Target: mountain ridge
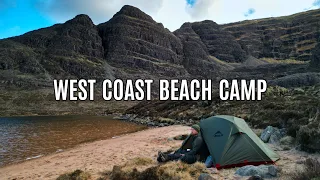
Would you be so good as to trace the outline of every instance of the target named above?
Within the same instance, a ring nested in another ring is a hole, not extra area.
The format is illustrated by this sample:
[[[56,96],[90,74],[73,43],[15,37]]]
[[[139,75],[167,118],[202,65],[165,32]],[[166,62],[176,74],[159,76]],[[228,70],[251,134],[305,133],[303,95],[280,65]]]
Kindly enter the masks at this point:
[[[217,81],[222,78],[232,78],[239,77],[250,78],[258,73],[270,80],[295,73],[295,68],[290,65],[282,67],[284,72],[276,71],[274,76],[269,74],[273,67],[267,68],[264,73],[252,68],[243,74],[238,69],[242,67],[253,67],[260,64],[269,65],[258,59],[267,58],[281,60],[290,58],[305,61],[316,59],[312,52],[317,52],[320,33],[317,18],[320,14],[320,9],[277,18],[267,18],[259,20],[250,20],[220,25],[210,20],[184,23],[177,31],[171,32],[160,23],[156,22],[153,18],[136,7],[125,5],[107,22],[95,25],[88,15],[80,14],[62,24],[58,24],[45,28],[28,32],[23,35],[0,40],[0,75],[3,80],[1,84],[5,86],[9,84],[16,86],[35,84],[39,86],[50,86],[52,79],[61,78],[94,78],[100,81],[106,78],[112,79],[116,78],[127,79],[150,78],[156,80],[160,78],[183,78],[187,79],[194,78],[211,78]],[[302,72],[307,72],[306,66],[301,64]],[[35,83],[35,81],[43,82],[43,84]]]

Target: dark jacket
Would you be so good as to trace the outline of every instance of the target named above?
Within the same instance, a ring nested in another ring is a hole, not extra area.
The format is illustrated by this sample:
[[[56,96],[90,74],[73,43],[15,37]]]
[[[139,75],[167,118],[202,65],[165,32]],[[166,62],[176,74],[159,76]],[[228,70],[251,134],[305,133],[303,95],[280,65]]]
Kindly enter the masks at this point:
[[[198,135],[194,136],[190,135],[183,143],[181,149],[186,149],[186,145],[187,146],[191,144],[190,151],[186,153],[185,154],[181,159],[183,161],[191,164],[197,161],[204,161],[209,154],[206,144],[203,140],[203,139],[200,132]]]
[[[188,155],[197,155],[199,152],[203,144],[203,140],[201,136],[202,135],[197,135],[197,137],[196,135],[194,139],[193,137],[192,146],[191,150],[187,153],[185,154]]]

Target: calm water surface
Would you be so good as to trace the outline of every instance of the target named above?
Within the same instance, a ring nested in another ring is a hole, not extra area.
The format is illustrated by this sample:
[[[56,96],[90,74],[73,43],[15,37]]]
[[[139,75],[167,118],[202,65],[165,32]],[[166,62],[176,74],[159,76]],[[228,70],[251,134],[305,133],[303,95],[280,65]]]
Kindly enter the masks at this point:
[[[146,128],[146,127],[131,123],[116,120],[112,120],[112,117],[102,116],[47,116],[43,117],[20,117],[0,118],[0,166],[8,164],[38,157],[51,153],[58,152],[82,143],[96,140],[109,138],[123,134],[138,131]]]

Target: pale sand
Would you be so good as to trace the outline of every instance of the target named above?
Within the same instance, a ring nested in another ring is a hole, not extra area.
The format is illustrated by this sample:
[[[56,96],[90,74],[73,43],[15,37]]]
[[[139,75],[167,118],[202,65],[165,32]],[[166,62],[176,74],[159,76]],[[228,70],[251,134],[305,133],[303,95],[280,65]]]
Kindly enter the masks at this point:
[[[164,151],[181,146],[181,141],[175,141],[168,138],[189,133],[190,128],[186,126],[175,125],[167,127],[149,129],[115,138],[97,141],[90,143],[83,144],[69,150],[20,163],[7,166],[0,168],[0,179],[14,179],[18,180],[23,179],[41,180],[48,179],[56,179],[59,175],[79,169],[86,171],[92,174],[94,180],[95,179],[101,176],[101,172],[105,172],[107,170],[111,170],[113,166],[122,164],[135,157],[146,157],[153,158],[156,162],[156,156],[159,149]]]

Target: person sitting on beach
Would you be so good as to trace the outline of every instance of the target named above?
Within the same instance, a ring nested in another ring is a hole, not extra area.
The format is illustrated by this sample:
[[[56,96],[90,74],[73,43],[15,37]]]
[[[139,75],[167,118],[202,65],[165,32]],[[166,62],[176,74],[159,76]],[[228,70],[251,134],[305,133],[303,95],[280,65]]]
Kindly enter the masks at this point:
[[[203,161],[205,160],[209,153],[207,149],[206,145],[203,140],[200,131],[200,126],[196,124],[191,127],[191,132],[189,136],[184,140],[181,147],[173,153],[171,154],[167,154],[160,151],[159,150],[157,161],[160,162],[165,162],[169,161],[180,160],[183,162],[190,164],[194,163],[197,161]]]

